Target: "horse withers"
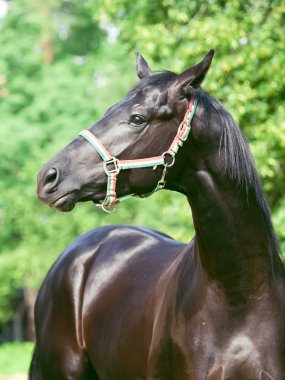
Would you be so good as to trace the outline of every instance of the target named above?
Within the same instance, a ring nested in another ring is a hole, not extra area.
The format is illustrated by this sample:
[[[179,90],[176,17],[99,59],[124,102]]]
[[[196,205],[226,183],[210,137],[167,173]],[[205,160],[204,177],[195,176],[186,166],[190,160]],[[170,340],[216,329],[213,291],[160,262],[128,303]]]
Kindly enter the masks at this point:
[[[141,55],[137,54],[137,73],[140,80],[120,102],[107,110],[104,116],[88,130],[84,131],[44,166],[38,177],[38,196],[44,202],[60,211],[71,211],[77,202],[92,201],[108,211],[125,197],[131,195],[143,196],[164,188],[186,194],[191,208],[196,234],[190,244],[182,244],[159,232],[147,228],[118,225],[98,228],[79,237],[63,252],[49,271],[40,290],[35,309],[36,327],[36,345],[30,371],[30,380],[226,380],[285,380],[285,274],[269,212],[246,140],[231,116],[220,103],[202,90],[200,86],[211,64],[213,50],[201,62],[178,75],[170,71],[153,73]]]

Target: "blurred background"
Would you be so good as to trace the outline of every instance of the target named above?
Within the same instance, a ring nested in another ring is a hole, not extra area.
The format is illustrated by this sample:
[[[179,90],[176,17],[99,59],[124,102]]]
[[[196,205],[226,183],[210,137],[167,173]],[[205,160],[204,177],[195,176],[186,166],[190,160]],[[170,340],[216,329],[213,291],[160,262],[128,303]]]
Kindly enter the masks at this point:
[[[270,206],[274,225],[285,254],[285,109],[284,105],[285,87],[285,1],[263,0],[195,0],[159,0],[151,2],[147,0],[44,0],[0,0],[0,374],[26,373],[29,362],[33,336],[33,306],[37,290],[50,266],[63,249],[78,235],[97,226],[118,223],[147,225],[163,231],[185,242],[190,240],[194,233],[189,205],[183,196],[165,191],[144,200],[134,199],[119,206],[114,215],[105,215],[91,203],[79,204],[69,215],[58,213],[39,202],[35,195],[36,175],[42,165],[77,135],[79,131],[92,125],[110,105],[121,99],[136,81],[134,51],[141,52],[154,70],[167,69],[180,71],[201,60],[211,47],[216,49],[216,54],[209,74],[203,87],[223,103],[234,116],[249,140]]]

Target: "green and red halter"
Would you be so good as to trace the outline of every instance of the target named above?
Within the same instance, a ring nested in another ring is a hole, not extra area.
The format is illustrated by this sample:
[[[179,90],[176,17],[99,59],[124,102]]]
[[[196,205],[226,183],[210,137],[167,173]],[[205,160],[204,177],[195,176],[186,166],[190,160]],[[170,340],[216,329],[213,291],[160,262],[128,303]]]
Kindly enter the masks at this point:
[[[138,195],[141,197],[148,196],[159,190],[163,189],[166,183],[165,179],[167,168],[173,165],[175,160],[175,155],[177,154],[179,147],[181,147],[188,137],[191,130],[191,122],[197,106],[197,100],[193,95],[190,102],[183,120],[179,126],[177,133],[169,149],[159,156],[141,159],[125,160],[120,160],[112,156],[93,133],[88,130],[84,130],[79,133],[79,135],[85,138],[94,148],[103,160],[103,164],[104,170],[107,176],[107,189],[105,199],[99,203],[104,211],[109,212],[113,210],[115,205],[116,204],[136,195],[137,194],[131,194],[123,197],[117,198],[116,189],[117,176],[121,170],[152,167],[155,170],[157,166],[164,165],[162,176],[154,190],[152,192],[145,195]]]

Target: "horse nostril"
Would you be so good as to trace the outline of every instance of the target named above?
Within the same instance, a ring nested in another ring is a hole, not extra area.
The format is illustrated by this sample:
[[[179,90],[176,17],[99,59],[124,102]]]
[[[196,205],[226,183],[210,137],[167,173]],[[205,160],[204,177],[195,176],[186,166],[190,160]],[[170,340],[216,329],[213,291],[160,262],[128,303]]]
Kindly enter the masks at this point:
[[[53,167],[54,168],[49,169],[44,179],[44,187],[45,187],[47,192],[52,191],[57,184],[59,179],[59,172],[57,168]]]

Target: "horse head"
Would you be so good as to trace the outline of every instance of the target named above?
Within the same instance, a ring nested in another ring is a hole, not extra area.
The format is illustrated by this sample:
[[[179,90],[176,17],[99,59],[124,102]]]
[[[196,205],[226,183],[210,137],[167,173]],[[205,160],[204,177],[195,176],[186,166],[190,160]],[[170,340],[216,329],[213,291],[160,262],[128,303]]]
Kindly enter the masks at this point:
[[[196,107],[194,92],[200,86],[210,66],[214,52],[212,49],[201,62],[191,67],[179,75],[168,71],[154,74],[142,56],[137,53],[136,71],[140,80],[122,100],[107,110],[104,116],[87,131],[84,131],[46,164],[39,173],[37,194],[39,198],[50,206],[62,211],[69,211],[79,202],[91,200],[97,204],[101,203],[105,209],[115,204],[119,198],[130,194],[141,195],[147,194],[164,187],[173,190],[184,191],[175,179],[183,167],[183,149],[175,156],[190,130],[189,124]],[[194,139],[200,133],[194,122],[191,134]],[[189,143],[188,138],[184,145]]]

